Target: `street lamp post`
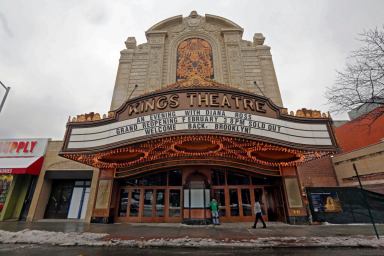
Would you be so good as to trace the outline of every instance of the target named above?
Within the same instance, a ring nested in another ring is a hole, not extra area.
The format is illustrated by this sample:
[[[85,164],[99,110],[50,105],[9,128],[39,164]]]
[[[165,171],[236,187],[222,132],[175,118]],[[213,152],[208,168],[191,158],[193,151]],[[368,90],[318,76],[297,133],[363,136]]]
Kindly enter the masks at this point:
[[[4,96],[0,104],[0,114],[2,109],[8,94],[10,90],[10,87],[6,87],[0,80],[0,83],[2,86],[6,91]]]

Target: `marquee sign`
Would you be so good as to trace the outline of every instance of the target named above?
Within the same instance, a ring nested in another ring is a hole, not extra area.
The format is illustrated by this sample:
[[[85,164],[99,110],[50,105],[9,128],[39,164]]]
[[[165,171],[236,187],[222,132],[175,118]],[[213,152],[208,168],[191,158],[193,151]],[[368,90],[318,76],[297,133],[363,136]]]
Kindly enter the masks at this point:
[[[94,118],[88,115],[79,115],[68,123],[64,144],[61,154],[80,152],[100,152],[104,150],[165,137],[177,135],[190,135],[199,134],[222,135],[259,141],[300,149],[317,150],[328,150],[335,151],[336,143],[333,136],[329,118],[322,116],[315,118],[296,117],[286,114],[282,114],[282,110],[265,97],[245,92],[226,85],[200,79],[194,80],[181,82],[128,101],[108,117],[102,118]]]
[[[216,134],[224,134],[243,135],[269,138],[285,142],[305,145],[326,146],[332,146],[332,141],[326,124],[322,124],[300,123],[256,115],[248,113],[204,108],[206,109],[195,109],[171,111],[151,114],[128,119],[123,121],[101,125],[95,127],[73,128],[69,137],[68,149],[79,149],[100,147],[115,143],[122,141],[127,141],[140,138],[150,140],[153,135],[171,135],[175,132],[188,134],[206,132]]]

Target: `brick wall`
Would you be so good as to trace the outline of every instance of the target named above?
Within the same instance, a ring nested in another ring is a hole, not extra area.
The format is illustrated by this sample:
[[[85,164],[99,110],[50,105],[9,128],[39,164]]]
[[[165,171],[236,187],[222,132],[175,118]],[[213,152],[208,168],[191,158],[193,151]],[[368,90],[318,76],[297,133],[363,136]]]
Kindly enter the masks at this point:
[[[377,143],[384,138],[384,115],[382,115],[375,120],[373,118],[376,114],[384,110],[384,106],[376,109],[365,115],[347,123],[339,127],[335,127],[335,134],[339,145],[343,152],[348,152]]]
[[[326,157],[314,160],[303,164],[297,167],[298,176],[301,184],[301,186],[308,187],[327,187],[338,186],[336,176],[333,167],[332,162],[330,157]]]

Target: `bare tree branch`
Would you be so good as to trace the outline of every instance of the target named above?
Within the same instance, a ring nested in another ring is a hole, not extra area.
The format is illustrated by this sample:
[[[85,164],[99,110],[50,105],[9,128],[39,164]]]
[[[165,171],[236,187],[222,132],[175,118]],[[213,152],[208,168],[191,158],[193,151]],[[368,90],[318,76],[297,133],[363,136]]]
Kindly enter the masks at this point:
[[[374,113],[374,120],[384,114],[384,29],[384,25],[379,29],[377,28],[365,31],[359,35],[358,40],[363,44],[360,48],[352,52],[348,58],[344,71],[337,71],[336,76],[335,84],[327,89],[325,97],[327,98],[331,112],[341,113],[356,109],[358,110],[368,104],[375,104],[379,110]]]

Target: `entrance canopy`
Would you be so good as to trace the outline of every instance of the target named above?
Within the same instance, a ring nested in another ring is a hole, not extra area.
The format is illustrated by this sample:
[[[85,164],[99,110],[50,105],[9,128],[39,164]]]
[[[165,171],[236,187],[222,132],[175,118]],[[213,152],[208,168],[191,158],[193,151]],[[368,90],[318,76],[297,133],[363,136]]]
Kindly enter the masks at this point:
[[[218,164],[249,169],[267,170],[270,175],[278,175],[279,166],[291,166],[335,152],[337,148],[331,125],[331,119],[318,111],[302,110],[289,114],[286,109],[280,108],[264,97],[239,90],[229,86],[196,76],[168,86],[159,90],[128,101],[118,109],[101,118],[99,114],[92,113],[78,116],[68,122],[64,144],[60,155],[95,167],[117,169],[116,175],[125,175],[127,171],[132,172],[155,168],[193,163]]]
[[[19,158],[0,158],[0,174],[22,174],[39,175],[39,174],[41,170],[44,159],[43,157],[21,157]]]

